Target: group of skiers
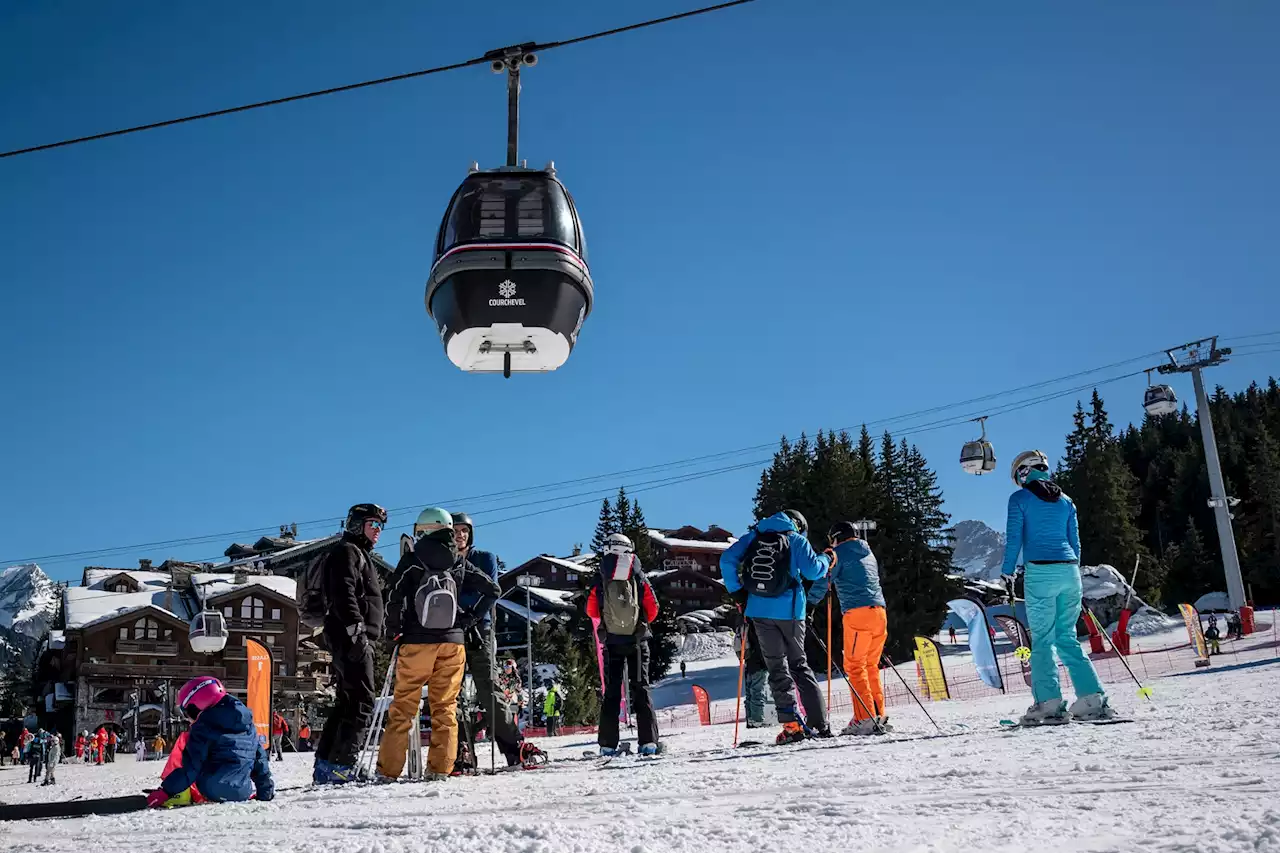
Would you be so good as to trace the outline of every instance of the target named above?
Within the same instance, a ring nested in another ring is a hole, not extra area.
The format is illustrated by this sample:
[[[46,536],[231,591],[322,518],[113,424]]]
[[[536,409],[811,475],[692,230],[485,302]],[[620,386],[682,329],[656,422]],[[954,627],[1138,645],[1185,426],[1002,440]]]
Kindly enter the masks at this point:
[[[28,784],[40,781],[45,785],[56,784],[56,768],[64,759],[64,744],[60,733],[41,728],[33,732],[24,726],[16,738],[16,742],[11,748],[6,742],[6,735],[0,731],[0,766],[8,758],[15,766],[25,763],[28,767]]]

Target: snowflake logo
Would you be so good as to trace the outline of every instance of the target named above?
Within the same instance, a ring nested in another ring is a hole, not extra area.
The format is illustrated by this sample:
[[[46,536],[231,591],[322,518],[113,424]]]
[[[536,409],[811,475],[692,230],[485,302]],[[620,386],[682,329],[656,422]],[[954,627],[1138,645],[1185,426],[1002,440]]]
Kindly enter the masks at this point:
[[[517,288],[515,284],[508,279],[499,284],[498,289],[501,297],[510,299],[515,295]]]

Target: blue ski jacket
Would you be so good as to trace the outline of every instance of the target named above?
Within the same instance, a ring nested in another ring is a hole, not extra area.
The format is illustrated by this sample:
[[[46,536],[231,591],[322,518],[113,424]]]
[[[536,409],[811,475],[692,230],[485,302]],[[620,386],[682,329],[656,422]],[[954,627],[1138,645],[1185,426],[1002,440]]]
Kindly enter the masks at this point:
[[[829,559],[814,552],[807,539],[798,532],[791,518],[784,513],[778,513],[761,521],[750,531],[723,552],[720,561],[722,579],[729,593],[737,593],[743,586],[739,573],[742,560],[756,537],[756,532],[789,532],[792,589],[775,598],[748,596],[745,614],[749,618],[762,618],[784,620],[805,620],[807,599],[803,586],[804,581],[814,582],[811,594],[816,602],[825,594],[827,585],[823,581],[827,576]]]
[[[852,539],[841,543],[834,548],[837,559],[830,571],[831,582],[835,585],[842,613],[856,608],[886,605],[880,582],[878,563],[867,543],[860,539]]]
[[[496,582],[499,574],[496,557],[492,552],[470,548],[466,554],[460,555],[459,562],[465,559]],[[481,600],[481,596],[473,591],[460,591],[458,604],[463,608],[474,613],[474,608]],[[489,613],[487,608],[481,616],[477,623],[486,633],[489,625]]]
[[[234,696],[227,695],[217,703],[203,711],[191,727],[183,754],[182,765],[163,780],[161,787],[171,798],[195,784],[202,795],[212,801],[247,801],[256,788],[258,800],[267,801],[274,797],[274,782],[269,768],[268,755],[260,743],[250,710]]]
[[[1032,563],[1078,563],[1080,559],[1080,546],[1077,513],[1073,502],[1057,485],[1047,481],[1035,481],[1013,493],[1008,502],[1006,533],[1006,546],[1002,571],[1004,575],[1014,575],[1020,551],[1029,573]]]

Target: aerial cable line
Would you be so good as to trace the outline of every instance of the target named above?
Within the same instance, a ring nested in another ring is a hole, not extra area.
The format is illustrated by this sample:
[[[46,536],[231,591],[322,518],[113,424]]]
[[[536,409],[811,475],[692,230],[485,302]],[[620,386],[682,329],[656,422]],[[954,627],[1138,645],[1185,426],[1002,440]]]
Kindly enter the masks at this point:
[[[474,66],[489,64],[502,55],[506,47],[482,56],[451,64],[283,97],[80,137],[0,153],[0,159],[59,148],[240,113],[437,74]],[[750,3],[755,0],[734,0],[724,3],[560,41],[543,44],[531,43],[517,46],[523,51],[545,51],[619,34]]]
[[[423,506],[453,506],[492,501],[534,491],[547,492],[601,480],[615,480],[619,477],[691,465],[772,448],[778,444],[776,440],[683,459],[530,486],[434,501],[389,509],[389,516],[418,511]],[[278,525],[212,534],[53,554],[0,560],[0,565],[40,562],[53,563],[155,548],[196,545],[237,536],[278,532]],[[868,421],[855,427],[840,427],[833,432],[846,432],[864,425],[870,427],[906,421],[926,415],[989,401],[1020,392],[1034,390],[1164,354],[1160,351],[1038,382],[910,413]],[[1141,370],[1028,399],[998,404],[991,415],[1005,414],[1105,384],[1140,375]],[[973,419],[973,412],[925,423],[901,426],[898,433],[899,437],[961,425]],[[301,528],[341,522],[346,516],[334,516],[296,523]],[[475,514],[514,508],[509,506],[476,510]],[[546,497],[546,501],[565,500],[572,496]],[[716,468],[709,476],[724,472]]]

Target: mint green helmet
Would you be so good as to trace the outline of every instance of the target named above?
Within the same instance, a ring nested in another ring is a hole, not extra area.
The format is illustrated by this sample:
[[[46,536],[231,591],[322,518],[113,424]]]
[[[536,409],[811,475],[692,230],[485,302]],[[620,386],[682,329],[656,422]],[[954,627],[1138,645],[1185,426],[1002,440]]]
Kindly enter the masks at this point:
[[[414,526],[415,536],[431,529],[438,529],[442,527],[453,529],[453,519],[451,514],[443,509],[435,507],[428,507],[420,512]]]

